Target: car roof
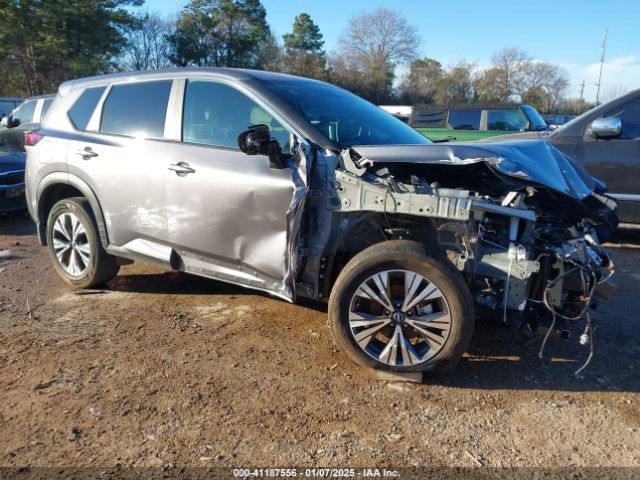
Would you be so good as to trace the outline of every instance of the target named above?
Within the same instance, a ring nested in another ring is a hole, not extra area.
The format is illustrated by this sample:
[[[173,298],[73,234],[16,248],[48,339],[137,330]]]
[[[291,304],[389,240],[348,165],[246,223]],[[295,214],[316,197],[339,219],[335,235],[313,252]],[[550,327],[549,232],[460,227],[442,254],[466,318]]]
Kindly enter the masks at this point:
[[[150,79],[148,80],[180,77],[196,74],[200,75],[205,74],[210,74],[213,76],[232,79],[239,81],[243,81],[254,79],[265,81],[303,80],[314,81],[314,80],[281,73],[257,70],[215,67],[184,67],[180,68],[173,68],[143,71],[126,72],[88,77],[78,79],[65,82],[59,86],[62,92],[71,89],[95,84],[99,85],[111,83],[119,80]]]
[[[28,101],[42,99],[51,99],[55,97],[55,94],[44,94],[42,95],[34,96],[26,98],[25,101]]]

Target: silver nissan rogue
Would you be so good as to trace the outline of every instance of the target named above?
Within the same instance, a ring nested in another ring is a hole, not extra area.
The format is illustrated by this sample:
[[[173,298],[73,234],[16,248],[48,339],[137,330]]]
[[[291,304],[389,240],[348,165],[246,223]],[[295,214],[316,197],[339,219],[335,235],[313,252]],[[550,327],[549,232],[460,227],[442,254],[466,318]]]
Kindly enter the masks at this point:
[[[63,83],[40,129],[28,134],[26,181],[28,207],[59,275],[74,287],[88,288],[110,281],[124,262],[142,261],[259,290],[289,301],[305,298],[328,301],[329,322],[336,344],[348,357],[362,365],[393,371],[433,371],[451,368],[469,345],[476,311],[491,312],[530,331],[546,319],[584,320],[596,289],[611,274],[613,264],[599,243],[617,227],[616,203],[604,193],[607,187],[543,139],[485,144],[434,143],[388,113],[349,92],[323,82],[275,73],[235,69],[193,68],[95,77]]]

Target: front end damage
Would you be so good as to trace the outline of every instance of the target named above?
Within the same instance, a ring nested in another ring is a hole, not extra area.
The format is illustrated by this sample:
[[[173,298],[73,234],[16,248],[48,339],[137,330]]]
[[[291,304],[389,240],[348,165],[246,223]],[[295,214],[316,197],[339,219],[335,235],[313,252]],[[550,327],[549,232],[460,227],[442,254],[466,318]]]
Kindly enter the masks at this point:
[[[410,239],[422,242],[444,261],[450,261],[466,278],[478,311],[517,322],[523,331],[530,334],[537,330],[539,319],[550,319],[556,325],[585,318],[598,286],[613,274],[613,263],[599,242],[609,238],[617,226],[614,201],[603,193],[605,189],[555,148],[543,141],[519,141],[478,147],[470,144],[454,144],[356,147],[344,150],[337,155],[328,151],[317,151],[309,175],[309,188],[298,240],[295,290],[298,295],[315,298],[327,296],[340,268],[357,252],[374,243],[394,239]]]

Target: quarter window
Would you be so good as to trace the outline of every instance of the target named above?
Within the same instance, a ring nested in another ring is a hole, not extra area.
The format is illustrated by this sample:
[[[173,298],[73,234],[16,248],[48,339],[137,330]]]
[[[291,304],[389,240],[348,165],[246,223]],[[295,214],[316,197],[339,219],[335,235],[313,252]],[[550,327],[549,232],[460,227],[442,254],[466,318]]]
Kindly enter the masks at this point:
[[[94,111],[106,87],[99,87],[89,88],[84,91],[76,101],[69,111],[68,114],[69,118],[77,130],[86,130],[87,126]]]
[[[171,80],[118,85],[113,86],[104,104],[100,128],[101,132],[106,133],[145,138],[163,138],[169,96],[172,84]]]
[[[285,128],[278,122],[264,109],[244,94],[232,87],[221,83],[209,81],[189,80],[186,87],[183,118],[183,142],[233,148],[238,148],[237,137],[251,125],[262,124],[269,126],[272,137],[276,138],[285,152],[288,148],[288,141],[289,135]]]
[[[45,99],[43,103],[42,109],[40,117],[40,123],[44,119],[47,112],[53,100],[54,99]]]

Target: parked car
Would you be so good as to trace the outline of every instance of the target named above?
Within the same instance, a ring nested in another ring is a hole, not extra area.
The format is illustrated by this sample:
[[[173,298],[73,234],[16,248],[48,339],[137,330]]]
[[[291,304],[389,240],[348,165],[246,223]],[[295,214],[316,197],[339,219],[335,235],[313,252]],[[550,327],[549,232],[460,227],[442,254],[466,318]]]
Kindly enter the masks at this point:
[[[508,139],[544,139],[579,163],[592,175],[597,177],[606,183],[610,196],[617,199],[619,204],[618,214],[623,227],[637,227],[640,223],[640,88],[588,111],[553,131],[538,133],[534,132],[512,135]],[[496,137],[487,141],[505,141],[506,137]]]
[[[8,115],[4,117],[0,123],[0,142],[20,151],[24,151],[24,141],[27,133],[38,128],[49,108],[55,95],[43,95],[29,98],[22,103]]]
[[[0,143],[0,211],[1,213],[26,209],[24,177],[25,173],[25,153],[14,149]]]
[[[0,97],[0,120],[9,114],[25,100],[18,97]]]
[[[403,122],[353,94],[323,82],[263,71],[190,68],[88,78],[63,84],[40,130],[27,134],[27,199],[40,242],[48,247],[56,272],[73,287],[89,288],[111,280],[123,262],[150,261],[174,269],[256,289],[290,301],[306,298],[328,301],[330,325],[336,344],[349,358],[362,365],[394,371],[432,371],[452,367],[468,346],[474,328],[474,303],[533,325],[544,314],[577,315],[610,265],[605,252],[597,243],[616,227],[615,204],[590,176],[547,142],[511,142],[490,145],[434,144]]]
[[[546,123],[534,107],[527,105],[495,104],[477,104],[423,105],[415,105],[409,124],[433,141],[446,139],[461,141],[471,141],[498,135],[526,131],[542,131],[548,128]]]

